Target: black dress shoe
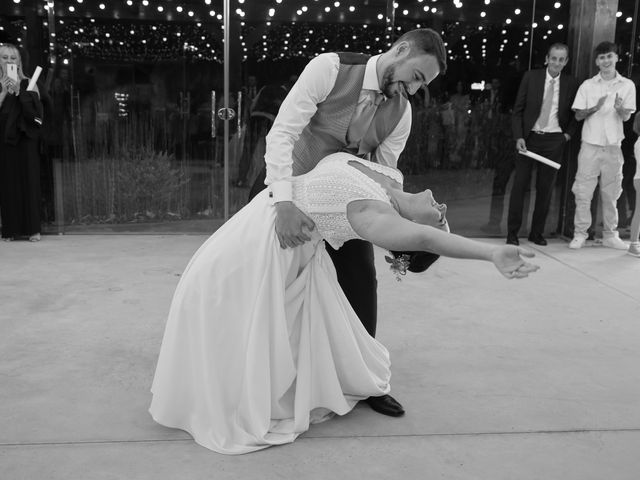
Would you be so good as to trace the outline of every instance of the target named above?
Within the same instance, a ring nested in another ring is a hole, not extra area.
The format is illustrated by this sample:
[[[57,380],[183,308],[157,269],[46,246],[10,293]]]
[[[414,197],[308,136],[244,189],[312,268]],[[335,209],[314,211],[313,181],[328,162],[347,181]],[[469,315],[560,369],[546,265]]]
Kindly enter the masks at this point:
[[[506,244],[518,246],[519,245],[519,241],[517,236],[513,235],[508,235],[506,240]]]
[[[546,246],[547,242],[541,234],[530,234],[528,238],[528,240],[538,245],[542,246]]]
[[[373,397],[369,397],[364,401],[375,411],[382,414],[396,417],[404,415],[405,412],[401,404],[389,395],[383,395],[381,396]]]

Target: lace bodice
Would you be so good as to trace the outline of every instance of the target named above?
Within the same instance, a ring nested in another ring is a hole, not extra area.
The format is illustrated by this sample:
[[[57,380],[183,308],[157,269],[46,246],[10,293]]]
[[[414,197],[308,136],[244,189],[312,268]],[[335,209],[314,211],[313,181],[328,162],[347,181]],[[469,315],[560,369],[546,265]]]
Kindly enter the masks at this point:
[[[349,223],[346,214],[347,206],[351,201],[367,199],[378,200],[391,204],[386,191],[375,181],[359,170],[347,163],[351,161],[356,161],[379,173],[385,175],[402,184],[402,174],[396,169],[363,160],[346,153],[337,153],[325,157],[311,172],[293,178],[293,200],[297,207],[307,214],[315,223],[319,233],[333,248],[338,249],[348,240],[360,238]]]

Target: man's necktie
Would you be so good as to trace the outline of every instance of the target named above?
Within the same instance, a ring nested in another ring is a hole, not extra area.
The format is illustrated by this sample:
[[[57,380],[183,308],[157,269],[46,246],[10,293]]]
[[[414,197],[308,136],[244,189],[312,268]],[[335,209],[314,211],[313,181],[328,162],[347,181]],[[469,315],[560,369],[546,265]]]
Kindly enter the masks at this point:
[[[370,125],[378,105],[385,99],[384,95],[380,92],[372,90],[366,90],[367,97],[360,102],[356,107],[354,112],[353,119],[348,128],[348,139],[350,144],[356,144],[360,142],[369,128]]]
[[[543,102],[541,109],[539,120],[538,124],[540,128],[545,128],[549,122],[551,110],[553,99],[555,79],[551,79],[544,93]]]

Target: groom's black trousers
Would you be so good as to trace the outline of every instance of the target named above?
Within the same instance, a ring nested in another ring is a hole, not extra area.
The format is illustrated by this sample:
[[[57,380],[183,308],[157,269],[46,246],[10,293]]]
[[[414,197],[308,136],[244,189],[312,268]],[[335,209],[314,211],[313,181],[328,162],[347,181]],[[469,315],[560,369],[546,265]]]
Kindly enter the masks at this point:
[[[368,241],[354,239],[347,242],[338,250],[333,249],[327,242],[326,249],[332,260],[336,270],[339,284],[355,312],[370,335],[375,338],[377,319],[377,283],[374,259],[373,245]],[[267,169],[263,169],[250,190],[249,201],[266,187],[264,183]]]
[[[330,256],[336,269],[338,281],[345,295],[367,331],[371,336],[375,338],[377,319],[377,283],[374,259],[373,245],[368,241],[354,239],[346,242],[340,249],[335,250],[327,242],[326,249]]]

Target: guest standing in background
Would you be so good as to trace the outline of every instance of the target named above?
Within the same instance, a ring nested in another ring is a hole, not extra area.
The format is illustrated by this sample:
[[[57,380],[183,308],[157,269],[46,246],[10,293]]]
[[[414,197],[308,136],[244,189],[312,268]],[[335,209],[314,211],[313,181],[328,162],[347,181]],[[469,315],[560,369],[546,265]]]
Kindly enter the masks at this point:
[[[38,140],[42,123],[42,105],[38,91],[27,91],[29,80],[23,73],[21,58],[18,50],[13,44],[3,44],[0,48],[0,213],[2,220],[2,237],[6,242],[21,237],[25,237],[34,242],[40,240],[40,202],[41,204]]]
[[[592,222],[591,202],[596,185],[600,184],[603,223],[602,246],[616,249],[627,250],[628,245],[620,239],[617,229],[618,221],[617,201],[622,191],[622,175],[623,158],[621,143],[624,137],[623,122],[628,120],[636,109],[636,91],[634,83],[617,72],[618,48],[615,43],[605,41],[600,43],[594,50],[595,62],[600,72],[595,76],[584,81],[579,88],[572,106],[578,121],[584,120],[582,131],[582,142],[578,158],[578,168],[572,189],[575,196],[576,208],[574,218],[574,236],[568,248],[577,249],[583,247],[588,236],[587,231]]]
[[[568,60],[568,46],[557,43],[550,46],[546,58],[546,68],[528,71],[524,76],[520,85],[513,110],[512,125],[517,150],[521,152],[531,151],[558,163],[562,162],[564,146],[575,135],[577,124],[571,108],[578,86],[576,78],[561,73]],[[524,198],[530,182],[534,160],[518,154],[515,163],[515,175],[509,203],[507,244],[519,245],[518,234],[522,223]],[[530,231],[528,240],[543,246],[547,244],[543,234],[557,172],[555,168],[540,163],[536,165],[536,199]]]

